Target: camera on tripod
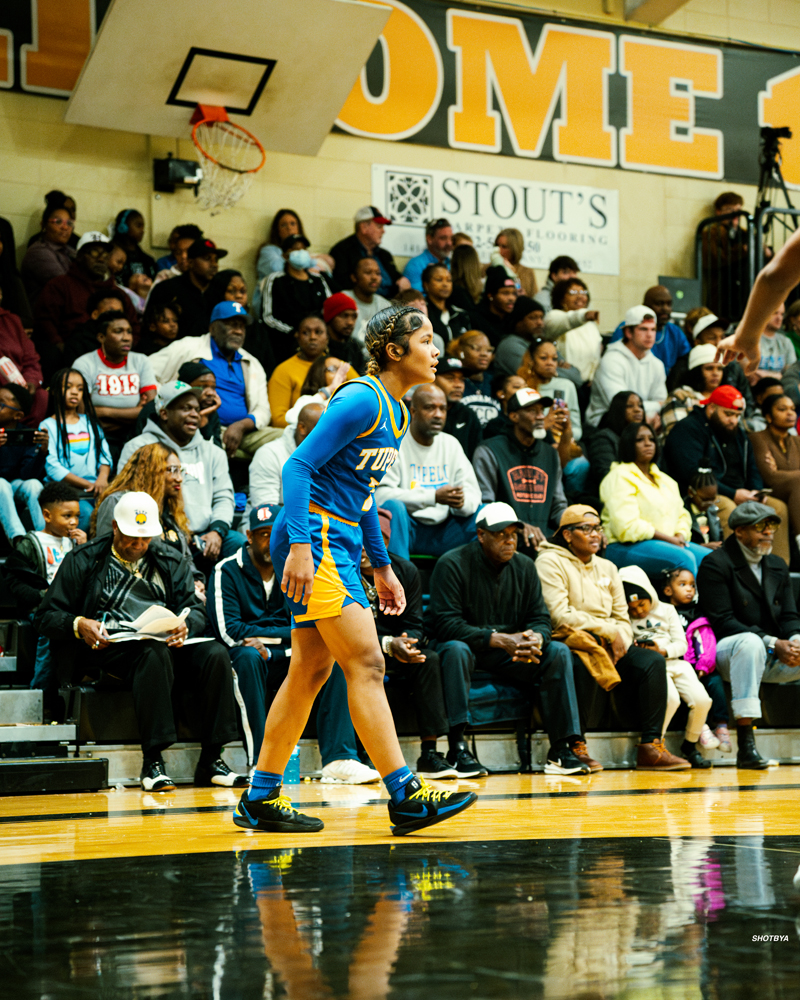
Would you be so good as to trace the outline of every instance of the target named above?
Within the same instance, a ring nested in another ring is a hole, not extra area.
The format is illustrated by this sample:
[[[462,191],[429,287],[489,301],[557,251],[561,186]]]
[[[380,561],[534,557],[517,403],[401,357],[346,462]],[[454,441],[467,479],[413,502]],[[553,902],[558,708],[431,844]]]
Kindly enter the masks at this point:
[[[761,127],[760,132],[762,147],[762,156],[768,159],[776,159],[779,155],[780,149],[779,144],[779,140],[783,138],[788,139],[792,139],[792,132],[790,128],[785,126],[776,128],[770,127]]]

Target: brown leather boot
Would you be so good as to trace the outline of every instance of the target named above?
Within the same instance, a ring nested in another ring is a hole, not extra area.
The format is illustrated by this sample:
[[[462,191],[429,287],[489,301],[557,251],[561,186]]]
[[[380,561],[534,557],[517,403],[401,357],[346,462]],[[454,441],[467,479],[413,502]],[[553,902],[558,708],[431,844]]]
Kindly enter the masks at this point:
[[[601,763],[591,758],[588,753],[588,749],[585,741],[579,740],[571,745],[571,749],[574,755],[583,763],[587,765],[592,773],[602,771],[604,766]]]
[[[691,764],[683,758],[673,755],[666,749],[663,739],[657,739],[650,743],[642,743],[637,745],[637,763],[636,768],[640,770],[659,771],[673,771],[691,769]]]

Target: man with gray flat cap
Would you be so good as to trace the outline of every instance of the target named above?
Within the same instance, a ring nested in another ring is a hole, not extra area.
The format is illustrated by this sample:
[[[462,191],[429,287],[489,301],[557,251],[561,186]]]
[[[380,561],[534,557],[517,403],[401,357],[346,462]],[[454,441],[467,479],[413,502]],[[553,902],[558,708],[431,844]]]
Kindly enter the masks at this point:
[[[772,507],[755,501],[748,501],[739,505],[731,514],[728,522],[734,533],[701,563],[697,578],[699,613],[707,617],[717,639],[717,669],[732,688],[732,710],[736,720],[738,742],[737,767],[762,770],[768,766],[755,747],[753,721],[761,716],[759,689],[761,683],[791,683],[800,681],[800,616],[797,611],[788,569],[784,560],[772,553],[774,534],[781,520]]]

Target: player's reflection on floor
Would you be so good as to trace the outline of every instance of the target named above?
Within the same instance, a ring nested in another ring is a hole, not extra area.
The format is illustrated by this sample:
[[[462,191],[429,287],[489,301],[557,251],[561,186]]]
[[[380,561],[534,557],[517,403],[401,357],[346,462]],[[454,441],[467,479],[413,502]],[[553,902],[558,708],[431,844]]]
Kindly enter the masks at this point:
[[[403,939],[437,896],[454,892],[457,882],[469,875],[461,866],[423,864],[418,871],[397,868],[387,884],[384,871],[360,872],[358,889],[353,884],[352,849],[343,849],[350,854],[350,865],[337,864],[334,872],[328,871],[324,891],[293,872],[293,866],[303,849],[289,849],[272,852],[258,852],[242,856],[259,913],[266,956],[273,974],[278,977],[288,1000],[314,1000],[343,996],[351,1000],[382,1000],[389,994],[390,980]],[[364,907],[364,890],[374,898]]]

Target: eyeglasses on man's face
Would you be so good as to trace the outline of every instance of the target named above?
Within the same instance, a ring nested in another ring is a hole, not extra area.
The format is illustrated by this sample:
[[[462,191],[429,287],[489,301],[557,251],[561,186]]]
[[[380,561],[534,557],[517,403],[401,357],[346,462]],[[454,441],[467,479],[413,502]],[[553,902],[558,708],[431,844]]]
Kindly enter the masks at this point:
[[[772,518],[766,518],[751,525],[757,532],[762,533],[766,531],[775,532],[780,524],[779,520]]]

